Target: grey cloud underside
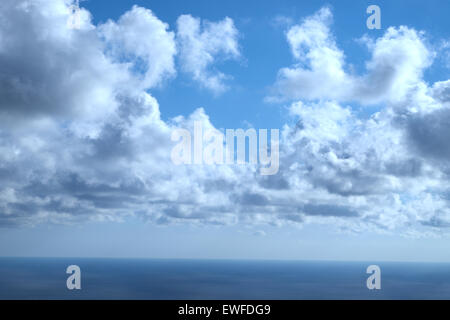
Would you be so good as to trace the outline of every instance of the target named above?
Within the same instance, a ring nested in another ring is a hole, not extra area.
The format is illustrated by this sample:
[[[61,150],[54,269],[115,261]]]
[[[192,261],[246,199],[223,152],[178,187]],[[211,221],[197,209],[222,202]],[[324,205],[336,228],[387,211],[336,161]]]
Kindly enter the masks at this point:
[[[80,223],[88,221],[120,221],[130,216],[137,216],[148,222],[159,224],[175,223],[273,225],[315,223],[330,223],[345,230],[399,230],[444,229],[450,225],[448,176],[450,148],[448,137],[450,82],[440,82],[428,87],[420,76],[430,62],[424,43],[416,31],[405,27],[389,30],[372,48],[372,68],[361,83],[350,80],[357,98],[364,104],[380,94],[384,108],[369,119],[360,119],[340,101],[348,99],[348,91],[329,97],[324,92],[314,91],[319,97],[305,97],[303,89],[325,80],[324,90],[339,89],[320,65],[325,61],[334,61],[338,72],[343,66],[337,45],[332,40],[328,10],[307,19],[307,29],[301,23],[289,39],[297,59],[311,59],[310,50],[314,51],[315,69],[306,72],[295,67],[294,76],[288,84],[296,96],[289,110],[293,125],[283,127],[280,144],[280,170],[276,176],[260,176],[257,166],[176,166],[171,162],[170,153],[175,143],[171,141],[171,130],[178,128],[192,128],[194,121],[201,121],[205,128],[215,128],[202,108],[188,116],[175,118],[167,122],[161,120],[158,102],[148,92],[177,74],[176,56],[186,51],[208,57],[205,65],[181,58],[181,69],[193,74],[193,80],[207,87],[209,79],[214,79],[209,88],[218,92],[226,88],[223,82],[214,82],[221,77],[208,72],[216,53],[238,58],[237,33],[231,18],[201,26],[199,20],[190,16],[180,17],[176,34],[148,9],[134,7],[116,22],[111,21],[99,26],[91,25],[89,12],[83,11],[83,25],[79,31],[66,28],[67,13],[63,1],[40,1],[30,2],[6,0],[0,4],[0,215],[0,227],[45,223]],[[311,42],[310,33],[318,31],[322,34],[322,43]],[[221,43],[218,34],[222,27],[228,35],[227,44]],[[138,43],[143,34],[154,34],[146,42]],[[335,60],[319,55],[335,52]],[[377,50],[377,44],[389,47],[386,51]],[[401,92],[400,96],[392,95],[392,87]],[[300,74],[303,82],[292,81]],[[399,64],[397,58],[410,60]],[[380,84],[366,89],[368,83]],[[407,55],[402,48],[409,45]],[[344,81],[349,76],[341,72]]]
[[[442,109],[423,115],[414,115],[408,120],[407,127],[409,137],[413,145],[423,157],[427,157],[442,161],[445,163],[450,159],[450,109]]]

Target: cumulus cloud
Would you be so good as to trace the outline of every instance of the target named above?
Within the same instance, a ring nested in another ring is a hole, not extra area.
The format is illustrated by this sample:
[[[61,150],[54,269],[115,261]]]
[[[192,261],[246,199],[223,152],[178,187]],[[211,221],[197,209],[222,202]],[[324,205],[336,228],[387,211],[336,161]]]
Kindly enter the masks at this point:
[[[190,15],[181,15],[177,21],[177,38],[179,42],[180,52],[180,58],[183,70],[192,75],[193,79],[201,84],[200,85],[216,93],[221,93],[228,89],[224,81],[231,77],[217,70],[211,69],[212,64],[218,59],[226,60],[239,58],[240,54],[238,42],[239,33],[235,27],[232,19],[227,17],[221,21],[215,22],[203,21]]]
[[[448,145],[446,141],[448,122],[450,118],[448,100],[448,81],[435,82],[431,87],[422,78],[424,70],[432,63],[434,52],[428,48],[424,34],[408,27],[388,28],[384,35],[374,40],[365,39],[373,57],[366,63],[367,74],[359,76],[346,72],[345,55],[337,46],[330,30],[332,15],[330,9],[325,7],[299,25],[291,27],[286,35],[294,58],[299,62],[295,66],[280,70],[275,88],[277,95],[270,98],[297,100],[290,107],[291,114],[298,118],[297,126],[285,130],[283,167],[282,174],[289,168],[295,168],[297,172],[286,173],[286,180],[291,187],[303,177],[303,185],[313,189],[303,193],[303,197],[313,190],[326,192],[307,205],[301,207],[303,214],[310,216],[331,213],[337,216],[358,216],[361,224],[369,223],[386,230],[416,225],[423,225],[442,228],[447,225],[449,217],[446,181],[448,174]],[[368,119],[357,118],[350,107],[341,105],[347,101],[354,101],[364,104],[381,103],[383,108]],[[352,227],[358,229],[354,223]]]
[[[141,84],[146,88],[150,88],[156,85],[166,77],[173,75],[175,73],[174,58],[176,51],[176,46],[173,32],[168,31],[169,26],[160,20],[153,14],[151,10],[136,6],[121,16],[117,23],[111,20],[98,28],[107,43],[109,52],[115,61],[123,62],[127,61],[135,73],[142,74]]]
[[[104,118],[115,106],[112,100],[115,87],[127,82],[129,78],[122,65],[114,64],[103,55],[103,43],[98,39],[95,29],[90,22],[90,15],[86,10],[81,11],[82,22],[81,29],[75,32],[67,27],[68,12],[67,5],[62,1],[20,1],[4,0],[0,5],[0,34],[0,63],[1,67],[0,80],[0,113],[3,126],[18,121],[26,121],[31,118],[54,117],[71,117],[94,121]]]
[[[421,78],[423,70],[430,65],[433,55],[425,46],[422,38],[423,34],[404,26],[397,28],[389,27],[383,37],[372,41],[366,37],[362,37],[373,57],[366,63],[366,74],[356,75],[349,72],[343,51],[339,49],[330,28],[333,21],[332,12],[328,7],[324,7],[312,16],[305,19],[301,24],[293,26],[287,31],[286,35],[293,56],[297,63],[293,66],[281,69],[274,87],[274,94],[268,97],[268,101],[304,99],[308,100],[323,99],[332,99],[342,101],[354,101],[364,104],[371,104],[383,102],[387,100],[402,100]]]
[[[151,94],[151,89],[174,75],[175,40],[181,41],[180,52],[197,81],[218,77],[210,68],[218,53],[235,57],[239,55],[236,39],[237,34],[230,19],[201,25],[199,20],[190,16],[179,17],[177,36],[148,9],[134,7],[116,21],[109,21],[102,25],[93,25],[89,13],[83,10],[83,24],[80,30],[67,29],[67,3],[60,1],[5,1],[0,3],[0,123],[0,226],[46,223],[76,223],[88,221],[121,221],[135,215],[156,225],[172,223],[270,225],[317,223],[330,223],[343,230],[361,231],[370,230],[416,234],[424,230],[444,229],[450,225],[448,177],[450,173],[448,159],[450,147],[446,139],[450,117],[449,80],[427,85],[421,76],[432,56],[421,33],[406,27],[388,29],[384,35],[371,43],[372,57],[367,63],[367,75],[355,76],[345,71],[345,56],[331,35],[331,10],[324,8],[287,32],[292,53],[299,64],[281,73],[277,85],[283,94],[296,99],[289,107],[289,118],[296,125],[285,125],[281,132],[279,174],[272,176],[261,176],[256,165],[173,165],[170,157],[174,143],[171,139],[172,130],[179,128],[192,129],[196,121],[202,123],[205,129],[217,129],[203,109],[165,121],[161,119],[158,101]],[[352,98],[367,103],[383,98],[383,108],[367,119],[359,117],[344,101]],[[210,89],[224,88],[219,75],[219,82]],[[291,72],[299,77],[284,77]]]
[[[178,117],[169,122],[161,121],[158,102],[147,91],[174,74],[175,39],[167,24],[161,21],[149,10],[135,6],[116,21],[111,21],[97,26],[92,24],[89,13],[84,10],[81,29],[67,29],[68,1],[2,1],[2,23],[0,27],[0,73],[2,77],[0,147],[0,225],[5,226],[46,222],[67,223],[95,220],[109,220],[120,221],[131,214],[156,223],[170,223],[181,221],[221,224],[234,223],[238,220],[227,195],[231,191],[239,193],[237,189],[242,178],[250,179],[256,169],[239,167],[178,167],[172,164],[170,156],[174,144],[171,140],[172,130],[179,127],[190,128],[198,120],[207,128],[214,128],[201,108],[188,117]],[[207,23],[201,39],[211,44],[199,51],[212,57],[219,53],[236,56],[238,52],[234,39],[236,32],[230,18],[218,23]],[[213,61],[208,59],[208,68]]]

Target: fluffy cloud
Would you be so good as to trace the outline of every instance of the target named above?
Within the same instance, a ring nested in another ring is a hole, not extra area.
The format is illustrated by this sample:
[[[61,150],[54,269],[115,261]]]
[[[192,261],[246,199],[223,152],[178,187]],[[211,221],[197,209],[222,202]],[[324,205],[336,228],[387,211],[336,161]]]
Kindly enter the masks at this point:
[[[120,220],[129,215],[138,215],[144,219],[162,223],[177,221],[199,221],[207,223],[228,223],[237,220],[222,193],[234,188],[250,169],[240,168],[186,168],[173,165],[170,158],[172,148],[171,131],[178,126],[191,127],[195,121],[202,121],[206,127],[213,127],[204,111],[200,109],[188,118],[179,117],[168,123],[161,120],[158,102],[145,90],[158,84],[175,73],[173,60],[176,50],[173,32],[147,9],[134,7],[118,20],[97,26],[92,25],[88,11],[82,10],[82,24],[80,30],[67,28],[68,3],[61,1],[2,1],[0,34],[1,44],[0,53],[2,84],[0,144],[0,226],[48,222],[67,223],[90,220]],[[216,45],[207,49],[212,54],[219,51],[236,54],[214,36],[219,31],[236,33],[230,19],[207,27],[207,40],[216,41]],[[210,190],[208,186],[219,186]]]
[[[94,122],[105,118],[115,107],[113,100],[115,87],[130,80],[122,65],[113,63],[103,55],[103,44],[98,38],[95,28],[90,22],[90,14],[82,9],[82,22],[81,29],[75,32],[67,27],[68,11],[66,4],[62,1],[22,1],[4,0],[0,5],[0,63],[1,67],[0,80],[0,111],[2,126],[11,124],[15,126],[15,122],[51,116],[63,119],[72,117]]]
[[[240,53],[238,43],[238,32],[234,25],[233,20],[228,17],[221,21],[217,22],[212,22],[204,21],[203,24],[199,18],[195,18],[190,15],[183,15],[178,18],[177,24],[178,28],[177,35],[181,54],[180,58],[183,70],[191,74],[194,80],[198,81],[202,86],[216,93],[221,93],[227,89],[224,81],[230,77],[217,70],[211,70],[211,65],[218,59],[236,59],[240,57]]]
[[[110,53],[116,61],[125,62],[129,62],[131,68],[138,73],[142,73],[142,85],[146,88],[150,88],[158,84],[162,79],[175,73],[174,58],[176,51],[176,46],[174,38],[174,33],[168,31],[169,26],[165,23],[161,21],[148,9],[135,6],[121,17],[117,23],[110,20],[105,24],[99,27],[101,33],[109,47]]]
[[[372,58],[366,63],[367,74],[359,76],[348,72],[344,53],[338,47],[330,29],[333,17],[331,11],[328,7],[324,7],[312,16],[305,19],[301,24],[291,27],[286,34],[293,56],[297,62],[293,67],[280,69],[277,81],[274,87],[274,93],[268,100],[301,99],[311,100],[320,99],[333,99],[341,101],[354,101],[366,104],[380,103],[389,100],[402,100],[421,78],[424,69],[430,65],[434,54],[426,48],[422,39],[423,35],[412,29],[402,26],[398,28],[390,27],[382,37],[373,42],[365,36],[363,39],[371,52]]]
[[[289,109],[289,117],[296,125],[285,125],[281,133],[279,174],[272,176],[261,176],[256,165],[176,166],[171,162],[172,130],[179,128],[192,128],[195,122],[201,122],[205,129],[216,129],[203,109],[166,121],[161,120],[158,101],[147,91],[174,75],[175,40],[179,39],[182,64],[198,81],[213,84],[208,79],[218,79],[211,89],[225,88],[220,75],[209,70],[218,53],[236,58],[239,54],[236,39],[237,33],[231,20],[204,24],[202,32],[199,20],[188,16],[179,17],[177,36],[148,9],[134,7],[118,20],[98,26],[92,24],[89,13],[83,10],[83,27],[79,30],[67,29],[67,3],[60,1],[6,1],[0,3],[0,113],[0,226],[43,223],[69,223],[99,220],[121,221],[129,216],[137,216],[152,223],[165,224],[173,223],[274,225],[314,223],[330,223],[341,229],[354,231],[371,230],[412,234],[426,230],[444,229],[450,225],[448,178],[450,146],[445,138],[450,117],[449,80],[428,85],[422,80],[422,73],[433,57],[420,33],[407,27],[389,28],[383,36],[369,43],[373,56],[367,64],[368,75],[358,77],[345,72],[344,53],[339,50],[330,30],[331,11],[326,8],[291,29],[287,34],[292,53],[300,64],[280,72],[277,87],[284,98],[295,98]],[[367,119],[359,117],[343,100],[365,102],[383,101],[383,109]]]
[[[303,177],[302,185],[312,189],[305,189],[301,196],[306,200],[313,191],[326,191],[321,196],[316,195],[311,205],[325,210],[307,210],[307,206],[300,207],[306,216],[325,211],[344,217],[356,212],[359,219],[350,227],[356,229],[373,225],[386,230],[425,226],[440,227],[448,226],[450,215],[448,208],[448,189],[445,182],[448,176],[448,145],[446,141],[448,122],[450,118],[448,100],[448,81],[438,82],[429,87],[422,78],[423,71],[431,64],[434,54],[425,44],[424,34],[406,27],[388,28],[384,35],[374,41],[365,39],[373,56],[367,63],[367,74],[358,77],[345,71],[344,53],[338,49],[329,29],[332,19],[331,11],[324,7],[314,15],[305,19],[302,24],[292,27],[286,34],[294,57],[299,63],[293,67],[280,70],[275,88],[278,94],[271,99],[301,99],[291,105],[290,111],[298,120],[296,128],[286,128],[284,146],[283,171],[288,185],[292,186]],[[360,119],[348,108],[341,106],[347,101],[356,101],[364,104],[381,103],[383,108],[368,119]],[[295,168],[296,172],[290,172],[287,168]]]

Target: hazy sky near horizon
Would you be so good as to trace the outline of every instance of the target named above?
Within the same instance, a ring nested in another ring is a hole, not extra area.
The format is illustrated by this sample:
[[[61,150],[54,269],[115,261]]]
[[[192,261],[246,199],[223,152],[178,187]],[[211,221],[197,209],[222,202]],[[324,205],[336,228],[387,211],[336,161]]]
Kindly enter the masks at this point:
[[[0,4],[0,256],[40,256],[263,259],[449,261],[450,179],[450,39],[449,2],[441,1],[210,1],[81,0],[80,26],[69,28],[69,0],[3,0]],[[210,130],[245,129],[280,129],[279,171],[275,175],[261,176],[257,165],[175,165],[171,160],[173,130],[192,128],[195,121]],[[373,3],[381,8],[381,30],[368,30],[366,8]]]

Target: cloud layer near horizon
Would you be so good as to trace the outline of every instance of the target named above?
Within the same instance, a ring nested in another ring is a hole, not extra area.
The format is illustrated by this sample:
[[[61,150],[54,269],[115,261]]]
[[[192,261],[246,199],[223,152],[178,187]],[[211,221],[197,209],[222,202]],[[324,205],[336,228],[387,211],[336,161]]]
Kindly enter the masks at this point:
[[[450,225],[448,180],[449,176],[450,80],[429,85],[422,78],[423,71],[432,64],[434,53],[427,47],[424,34],[408,27],[389,28],[381,38],[366,41],[372,56],[367,63],[367,74],[355,75],[346,71],[345,53],[340,50],[331,30],[333,16],[330,8],[323,8],[287,31],[286,36],[297,64],[280,70],[270,99],[290,101],[289,115],[296,126],[284,125],[280,143],[280,172],[273,176],[260,176],[257,166],[176,166],[169,160],[172,148],[171,131],[177,128],[192,128],[194,121],[201,121],[206,129],[215,127],[203,109],[166,121],[161,120],[158,102],[151,94],[152,89],[170,81],[180,71],[191,75],[194,81],[216,93],[226,89],[225,75],[211,67],[219,56],[229,59],[239,58],[238,31],[230,18],[202,24],[200,19],[187,15],[179,16],[176,33],[148,9],[135,6],[116,21],[93,26],[89,12],[83,9],[81,30],[67,29],[67,3],[63,1],[19,1],[5,0],[0,6],[0,226],[46,223],[68,223],[105,220],[120,221],[132,215],[157,224],[175,223],[273,225],[315,223],[332,224],[343,230],[393,231],[413,235],[443,230]],[[383,109],[367,119],[360,118],[346,105],[348,101],[382,104]]]

